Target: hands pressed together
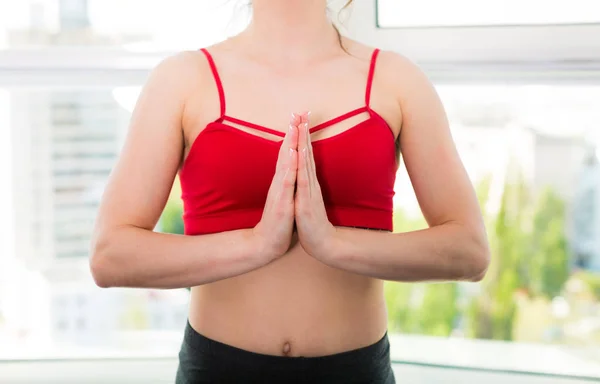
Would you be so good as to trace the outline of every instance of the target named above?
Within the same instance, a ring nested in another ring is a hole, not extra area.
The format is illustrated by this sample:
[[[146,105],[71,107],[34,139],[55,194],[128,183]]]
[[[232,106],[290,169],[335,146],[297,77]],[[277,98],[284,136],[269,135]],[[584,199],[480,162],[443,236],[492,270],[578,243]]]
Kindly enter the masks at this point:
[[[271,260],[279,257],[286,253],[290,247],[295,224],[300,243],[305,251],[310,255],[322,261],[330,256],[336,233],[336,229],[328,219],[319,183],[317,179],[316,170],[309,130],[309,113],[292,114],[288,131],[281,145],[273,181],[269,190],[262,218],[253,231],[260,241],[260,251]]]

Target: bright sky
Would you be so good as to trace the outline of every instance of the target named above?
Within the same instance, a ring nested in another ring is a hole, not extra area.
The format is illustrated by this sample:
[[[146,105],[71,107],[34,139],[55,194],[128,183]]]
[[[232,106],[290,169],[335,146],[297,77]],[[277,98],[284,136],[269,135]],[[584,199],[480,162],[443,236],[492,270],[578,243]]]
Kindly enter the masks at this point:
[[[99,0],[89,0],[89,10],[92,26],[97,33],[112,35],[124,33],[139,33],[153,35],[152,48],[159,49],[166,47],[170,50],[196,47],[219,40],[236,30],[247,20],[247,13],[240,6],[245,3],[242,0]],[[58,13],[58,0],[21,0],[17,1],[0,0],[0,49],[4,44],[2,36],[4,31],[12,29],[25,29],[30,26],[32,15],[32,4],[42,11],[35,18],[42,20],[46,27],[52,29],[57,27]]]
[[[533,24],[554,24],[600,22],[600,1],[596,0],[500,0],[418,0],[414,1],[388,0],[379,0],[378,6],[380,10],[379,19],[380,25],[385,27],[402,26],[445,25]]]

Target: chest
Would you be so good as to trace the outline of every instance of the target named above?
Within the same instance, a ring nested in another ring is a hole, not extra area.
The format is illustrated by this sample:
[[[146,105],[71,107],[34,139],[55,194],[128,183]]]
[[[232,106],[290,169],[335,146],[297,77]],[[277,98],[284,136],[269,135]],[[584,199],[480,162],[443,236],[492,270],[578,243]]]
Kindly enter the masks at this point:
[[[213,202],[226,205],[230,209],[238,209],[259,208],[263,206],[274,175],[281,142],[263,138],[219,122],[209,125],[196,140],[192,153],[184,165],[181,176],[184,193],[196,194]],[[312,141],[317,175],[326,205],[345,206],[353,206],[360,202],[368,202],[379,197],[388,198],[392,193],[397,167],[393,135],[381,117],[376,114],[366,120],[339,134],[323,139]]]
[[[366,106],[369,91],[371,107],[384,119],[395,136],[399,133],[400,121],[399,109],[395,97],[373,79],[370,91],[368,85],[369,62],[352,59],[334,60],[317,66],[308,71],[296,73],[276,72],[251,63],[244,64],[222,60],[218,62],[218,80],[207,76],[207,80],[192,97],[189,104],[194,108],[187,108],[184,118],[184,130],[187,156],[196,138],[207,125],[223,116],[229,118],[227,124],[247,133],[267,140],[279,140],[278,136],[253,127],[258,125],[280,132],[286,132],[291,112],[311,111],[310,127],[327,124],[326,129],[320,129],[312,134],[312,139],[316,141],[333,137],[362,123],[371,116],[366,112],[345,116],[350,112]]]

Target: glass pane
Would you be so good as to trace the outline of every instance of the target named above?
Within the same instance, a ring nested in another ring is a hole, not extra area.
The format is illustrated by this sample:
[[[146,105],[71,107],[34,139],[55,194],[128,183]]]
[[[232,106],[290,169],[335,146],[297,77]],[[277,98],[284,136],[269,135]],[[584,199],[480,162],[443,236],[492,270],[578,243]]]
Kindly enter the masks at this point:
[[[0,357],[31,357],[37,354],[76,356],[80,349],[112,351],[140,350],[176,353],[187,317],[188,292],[184,290],[165,291],[151,290],[103,290],[96,287],[89,272],[88,261],[92,228],[103,189],[123,143],[132,105],[140,88],[0,90],[0,152],[8,155],[10,161],[0,161],[0,175],[12,183],[0,183],[0,212],[14,212],[14,217],[4,217],[0,230],[13,236],[0,246]],[[168,229],[172,219],[167,216],[160,224]],[[179,209],[177,203],[169,203],[170,211]],[[156,337],[149,336],[154,331]]]
[[[491,271],[482,283],[414,284],[386,283],[390,335],[397,337],[420,335],[531,343],[569,348],[570,359],[535,365],[523,363],[528,369],[570,374],[600,372],[600,366],[594,358],[600,354],[600,203],[600,169],[597,149],[600,144],[600,86],[511,86],[438,85],[438,89],[447,108],[456,144],[477,190],[486,221],[493,254]],[[101,193],[121,145],[138,88],[69,89],[0,90],[0,176],[10,181],[0,184],[0,212],[13,212],[0,223],[0,240],[9,235],[8,241],[0,242],[0,356],[26,356],[40,351],[55,354],[86,350],[123,354],[152,351],[176,357],[187,314],[188,291],[96,289],[87,268],[89,236]],[[426,227],[404,168],[400,170],[396,188],[395,231],[408,231]],[[181,204],[176,187],[160,221],[160,231],[182,233]],[[425,352],[438,363],[459,361],[477,366],[478,361],[461,357],[461,349],[448,356]],[[509,353],[492,357],[505,369],[513,368]],[[418,360],[419,348],[405,349],[407,360]],[[414,347],[419,339],[408,339]],[[489,349],[481,348],[482,357]]]
[[[30,47],[61,46],[90,46],[119,47],[136,51],[158,50],[173,51],[183,49],[194,49],[211,44],[238,30],[247,20],[247,10],[241,2],[222,0],[215,1],[199,0],[43,0],[20,0],[18,1],[0,1],[0,49]]]
[[[491,357],[488,349],[482,348],[476,359],[461,347],[453,349],[453,357],[433,353],[411,348],[402,356],[413,361],[420,355],[439,363],[438,359],[477,365],[475,360],[493,362],[495,368],[543,370],[550,373],[600,375],[600,322],[600,151],[600,87],[576,86],[485,86],[438,85],[438,90],[447,109],[455,142],[476,189],[485,217],[492,253],[492,266],[481,284],[464,283],[420,284],[385,283],[389,313],[389,326],[392,334],[413,334],[434,336],[502,340],[517,343],[521,342],[560,345],[553,360],[536,365],[534,359],[516,368],[510,356],[519,351],[498,348],[501,355]],[[402,232],[426,227],[406,172],[401,169],[396,188],[395,231]]]
[[[445,1],[441,0],[402,1],[392,0],[377,0],[378,8],[378,23],[380,27],[410,27],[465,26],[535,25],[600,23],[600,3],[594,0],[530,0],[526,1],[514,0],[492,1],[462,0]]]

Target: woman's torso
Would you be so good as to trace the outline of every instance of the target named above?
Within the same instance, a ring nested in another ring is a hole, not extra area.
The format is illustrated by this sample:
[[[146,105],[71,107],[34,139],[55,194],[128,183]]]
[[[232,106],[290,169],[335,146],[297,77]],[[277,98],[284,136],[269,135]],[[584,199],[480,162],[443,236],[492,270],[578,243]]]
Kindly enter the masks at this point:
[[[284,256],[262,268],[240,276],[193,288],[189,319],[193,328],[207,337],[250,351],[272,355],[317,356],[337,353],[373,344],[383,336],[388,326],[382,281],[331,268],[313,258],[304,251],[294,235],[292,247]],[[311,110],[311,126],[364,106],[367,81],[373,50],[353,42],[347,45],[351,56],[341,52],[301,70],[276,69],[238,53],[226,43],[209,48],[222,83],[226,102],[226,115],[285,132],[291,111]],[[197,136],[212,122],[219,118],[222,106],[216,84],[205,56],[199,51],[196,58],[202,78],[193,96],[187,101],[183,121],[185,141],[184,165]],[[391,143],[400,132],[401,116],[396,90],[386,85],[383,60],[379,57],[370,94],[370,108],[388,123],[393,135],[388,135]],[[364,112],[314,133],[311,140],[317,141],[337,135],[370,118],[369,113]],[[267,140],[279,140],[279,137],[229,122],[234,127]],[[368,153],[353,153],[357,158],[373,155]],[[323,156],[327,156],[327,148],[323,146]],[[227,147],[216,149],[228,152]],[[228,153],[234,159],[237,153]]]

